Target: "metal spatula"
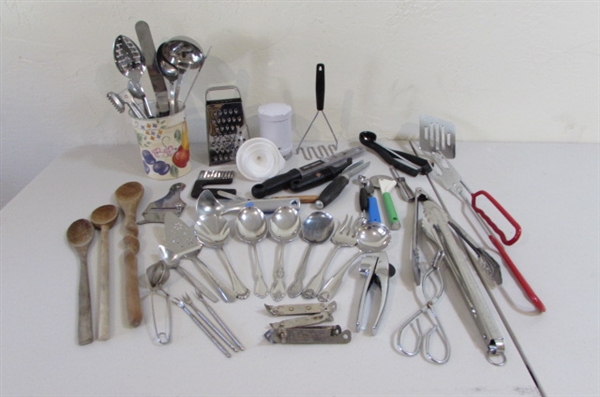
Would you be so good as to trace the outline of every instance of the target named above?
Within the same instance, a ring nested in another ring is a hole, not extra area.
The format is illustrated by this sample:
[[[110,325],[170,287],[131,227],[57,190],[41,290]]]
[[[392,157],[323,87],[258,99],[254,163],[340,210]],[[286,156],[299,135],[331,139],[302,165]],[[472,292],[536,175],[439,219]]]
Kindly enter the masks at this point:
[[[198,252],[201,250],[202,246],[198,241],[195,234],[194,229],[186,224],[173,213],[166,213],[164,221],[166,242],[163,251],[163,256],[168,256],[170,261],[177,261],[181,259],[187,259],[192,261],[196,266],[199,271],[203,273],[216,289],[221,297],[226,302],[232,302],[236,300],[236,294],[212,273],[205,263],[200,260],[197,256]],[[198,288],[207,298],[214,295],[204,287],[204,289]]]
[[[420,117],[419,130],[419,142],[420,148],[424,151],[432,153],[437,152],[443,154],[445,158],[450,159],[455,158],[455,140],[456,134],[455,126],[451,123],[431,116],[421,115]]]

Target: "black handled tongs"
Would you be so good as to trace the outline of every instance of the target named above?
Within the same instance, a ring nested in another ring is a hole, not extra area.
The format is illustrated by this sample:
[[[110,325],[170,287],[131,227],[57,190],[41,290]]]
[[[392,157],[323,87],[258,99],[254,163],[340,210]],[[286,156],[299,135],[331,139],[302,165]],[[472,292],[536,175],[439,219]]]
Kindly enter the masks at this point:
[[[427,175],[432,169],[430,164],[426,159],[404,152],[387,148],[376,143],[376,134],[370,131],[364,131],[359,134],[360,143],[373,150],[386,162],[398,170],[412,176],[416,176],[420,174]]]

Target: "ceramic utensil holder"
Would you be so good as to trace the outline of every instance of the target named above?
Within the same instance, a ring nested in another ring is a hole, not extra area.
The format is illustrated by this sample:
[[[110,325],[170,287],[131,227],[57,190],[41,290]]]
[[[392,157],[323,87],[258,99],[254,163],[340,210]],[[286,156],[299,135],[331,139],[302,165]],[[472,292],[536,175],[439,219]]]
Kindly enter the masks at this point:
[[[144,119],[132,118],[132,123],[135,131],[145,173],[148,177],[158,180],[169,180],[178,178],[188,173],[191,169],[190,148],[187,123],[184,109],[176,114],[158,118]]]

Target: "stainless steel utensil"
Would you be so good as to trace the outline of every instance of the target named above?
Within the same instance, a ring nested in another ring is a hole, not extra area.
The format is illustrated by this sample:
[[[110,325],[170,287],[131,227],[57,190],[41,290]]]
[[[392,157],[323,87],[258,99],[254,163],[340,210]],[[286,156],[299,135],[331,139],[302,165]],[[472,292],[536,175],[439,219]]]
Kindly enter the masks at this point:
[[[164,259],[181,274],[193,286],[199,290],[208,298],[214,302],[217,301],[216,297],[201,284],[193,279],[179,264],[180,259],[187,259],[193,262],[197,268],[215,288],[221,297],[226,302],[230,302],[235,301],[236,297],[234,292],[229,289],[221,280],[217,278],[204,262],[201,261],[197,256],[202,247],[198,241],[193,228],[187,225],[175,215],[168,212],[165,216],[165,246],[159,246],[159,249]]]
[[[165,215],[168,213],[172,213],[179,217],[187,205],[181,198],[180,194],[186,186],[184,183],[175,183],[169,188],[169,192],[163,197],[148,204],[142,214],[143,219],[137,222],[138,225],[149,223],[164,223]]]
[[[230,358],[231,354],[214,336],[204,324],[191,312],[183,301],[173,296],[172,302],[184,311],[190,318],[203,332],[211,341],[226,357]]]
[[[113,51],[113,55],[116,66],[120,73],[129,78],[128,89],[132,96],[142,100],[144,106],[145,118],[149,118],[153,117],[152,110],[150,106],[141,83],[142,76],[146,69],[145,59],[136,43],[127,36],[119,35],[114,42]]]
[[[330,251],[330,252],[319,270],[308,283],[302,292],[302,296],[306,299],[310,299],[315,298],[323,286],[326,270],[340,248],[347,247],[352,247],[357,244],[356,235],[359,226],[361,226],[360,219],[358,223],[353,220],[353,216],[349,218],[347,214],[345,218],[340,224],[337,230],[331,237],[331,241],[334,245],[334,249]]]
[[[386,248],[391,240],[391,234],[389,229],[384,225],[380,223],[364,223],[357,229],[356,236],[357,246],[360,251],[356,254],[337,271],[325,284],[319,293],[317,297],[319,301],[324,302],[331,300],[341,285],[344,277],[351,265],[360,257],[364,254],[378,252]]]
[[[295,208],[288,206],[284,206],[277,209],[273,214],[268,223],[268,227],[272,238],[278,242],[278,253],[273,272],[273,283],[270,290],[271,295],[275,301],[281,301],[285,296],[286,288],[284,278],[285,274],[284,265],[284,248],[286,244],[292,241],[299,235],[301,228],[301,222],[298,212]]]
[[[205,245],[217,249],[221,255],[227,272],[231,280],[233,289],[238,299],[244,299],[248,298],[250,291],[239,278],[234,269],[223,247],[230,234],[230,229],[227,223],[227,220],[219,216],[212,216],[197,221],[194,228],[198,239]]]
[[[111,92],[113,91],[107,93],[107,97],[120,114],[125,112],[125,106],[129,107],[133,116],[139,119],[143,119],[145,118],[143,113],[140,109],[138,105],[134,100],[132,96],[127,89],[119,93]]]
[[[235,352],[239,352],[239,348],[230,341],[206,316],[203,312],[196,307],[191,297],[186,293],[182,294],[182,299],[186,305],[190,306],[209,329],[221,339],[229,348]]]
[[[157,65],[156,56],[156,49],[149,26],[145,21],[138,21],[135,26],[135,28],[140,44],[141,50],[145,58],[148,72],[156,98],[156,104],[158,116],[163,117],[169,115],[169,106],[167,89],[164,77],[161,75]]]
[[[451,219],[441,207],[431,200],[426,200],[422,202],[424,215],[422,226],[427,235],[444,251],[450,268],[456,280],[468,310],[471,314],[480,332],[481,337],[486,347],[486,357],[489,362],[495,365],[502,365],[507,361],[504,352],[505,348],[504,339],[489,307],[484,299],[470,270],[470,265],[465,253],[458,245],[448,223]]]
[[[164,289],[164,285],[169,278],[170,274],[168,266],[165,262],[161,260],[153,264],[146,269],[146,274],[150,291],[152,317],[156,340],[159,344],[165,344],[170,343],[172,326],[172,314],[170,302],[170,294]],[[157,317],[155,299],[155,295],[161,291],[165,300],[167,311],[166,310],[165,331],[160,331],[157,322]]]
[[[71,224],[67,230],[66,236],[69,243],[77,254],[79,261],[78,313],[78,341],[79,345],[85,345],[93,342],[93,326],[89,277],[87,258],[87,253],[95,233],[93,224],[89,221],[85,219],[79,219]]]
[[[267,223],[264,214],[260,209],[253,207],[245,207],[238,214],[235,223],[235,228],[238,238],[251,246],[252,254],[254,286],[254,294],[260,298],[265,298],[268,294],[268,288],[264,279],[256,244],[265,238],[268,232]]]
[[[231,200],[223,203],[216,199],[213,193],[209,190],[203,190],[196,203],[196,210],[199,221],[200,220],[214,216],[219,216],[231,213],[236,213],[249,206],[252,206],[259,209],[265,213],[271,213],[277,210],[278,208],[287,206],[299,210],[301,205],[300,199],[295,197],[280,199],[266,199],[244,200]]]
[[[294,280],[288,288],[288,296],[292,298],[299,296],[303,290],[303,280],[306,269],[312,248],[316,245],[323,243],[331,237],[335,226],[333,217],[329,214],[321,211],[317,211],[312,213],[306,218],[302,224],[301,233],[301,237],[308,245],[305,250],[303,257],[296,271]]]
[[[180,111],[178,101],[181,84],[184,74],[189,70],[197,69],[201,67],[205,58],[204,54],[198,43],[191,39],[186,37],[178,36],[160,45],[157,51],[157,57],[159,68],[164,77],[171,82],[171,89],[169,97],[170,113],[174,114]]]

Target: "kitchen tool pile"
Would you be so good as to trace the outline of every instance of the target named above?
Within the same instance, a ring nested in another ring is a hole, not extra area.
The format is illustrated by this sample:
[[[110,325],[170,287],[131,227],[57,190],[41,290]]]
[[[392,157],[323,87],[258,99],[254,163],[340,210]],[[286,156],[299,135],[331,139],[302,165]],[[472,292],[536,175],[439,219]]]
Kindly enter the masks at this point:
[[[452,346],[437,310],[437,303],[444,297],[447,273],[453,276],[465,307],[478,331],[487,360],[496,366],[505,364],[505,339],[496,318],[506,321],[487,285],[502,284],[501,266],[490,251],[494,248],[538,313],[546,309],[504,249],[520,238],[522,228],[487,191],[471,192],[449,161],[455,157],[456,135],[453,124],[428,116],[421,116],[418,145],[409,141],[413,154],[380,145],[374,132],[362,131],[357,138],[361,145],[327,154],[299,168],[292,168],[252,186],[251,198],[237,195],[237,190],[206,185],[235,185],[235,169],[201,169],[190,196],[195,200],[195,219],[190,225],[180,218],[187,204],[180,196],[186,184],[174,183],[165,196],[148,204],[137,222],[137,209],[145,190],[139,182],[127,182],[115,190],[115,199],[124,214],[123,229],[125,303],[128,325],[138,327],[143,317],[139,290],[147,289],[151,304],[152,324],[158,344],[170,344],[172,335],[171,304],[180,308],[227,358],[245,348],[212,307],[219,301],[233,303],[253,296],[278,302],[286,298],[304,300],[302,304],[263,305],[272,316],[300,316],[271,324],[264,337],[273,344],[349,344],[353,331],[321,324],[332,320],[339,303],[333,300],[350,271],[363,278],[354,303],[356,307],[355,333],[370,327],[372,336],[378,332],[388,306],[388,293],[400,265],[400,253],[388,250],[393,234],[402,227],[395,203],[396,195],[407,206],[413,206],[414,216],[411,227],[405,227],[415,285],[423,298],[416,312],[404,320],[392,337],[395,350],[408,357],[420,354],[435,365],[449,362]],[[128,88],[119,94],[108,94],[115,106],[128,106],[133,117],[150,118],[180,111],[186,103],[178,99],[183,74],[188,70],[200,70],[206,56],[192,39],[176,38],[160,45],[156,53],[147,24],[140,22],[135,26],[143,49],[123,35],[115,40],[115,59],[118,69],[129,79]],[[94,340],[86,254],[94,236],[94,226],[101,230],[102,254],[99,265],[101,279],[100,312],[97,339],[109,339],[108,232],[118,218],[118,207],[107,205],[94,210],[89,220],[77,219],[67,230],[67,239],[80,258],[79,313],[79,344],[88,344]],[[440,197],[437,201],[421,187],[413,189],[402,174],[426,178],[453,193],[469,210],[494,247],[490,248],[467,232],[448,212]],[[137,256],[140,246],[137,226],[150,223],[164,224],[164,240],[157,246],[161,259],[144,269],[140,286]],[[346,191],[354,178],[358,188],[354,195],[361,211],[355,216],[346,209],[344,219],[338,220],[324,209],[354,196]],[[249,248],[248,262],[252,277],[252,289],[236,270],[240,256],[231,261],[232,240]],[[317,112],[298,146],[296,154],[318,114],[323,112],[324,65],[317,65]],[[192,291],[176,297],[170,294],[171,269],[181,276]],[[371,162],[355,158],[365,155],[389,164],[389,174],[366,175]],[[306,247],[296,267],[286,259],[285,247],[298,242]],[[148,70],[157,100],[148,101],[140,84],[141,74]],[[265,240],[271,240],[277,248],[270,262],[260,252]],[[324,260],[310,255],[315,246],[332,245]],[[336,263],[335,257],[343,247],[355,253],[342,264]],[[492,219],[499,216],[514,230],[510,238]],[[213,249],[224,267],[220,269],[201,253]],[[499,213],[489,216],[477,200],[485,198]],[[301,218],[301,204],[313,203],[316,210]],[[305,197],[297,194],[324,185],[319,194]],[[213,320],[197,307],[193,297],[202,304]],[[272,197],[282,190],[292,191],[292,195]],[[441,352],[431,347],[433,339],[437,337]],[[339,145],[328,120],[322,113],[335,139],[335,151]],[[165,299],[166,309],[157,302],[158,296]],[[380,200],[385,216],[383,220],[379,210]],[[306,274],[308,269],[319,269],[313,274]],[[165,79],[172,84],[167,93]],[[369,297],[376,290],[379,299]],[[511,328],[503,323],[513,339]],[[194,268],[183,267],[190,261]],[[406,337],[410,331],[416,338]],[[318,266],[308,266],[318,260]]]

